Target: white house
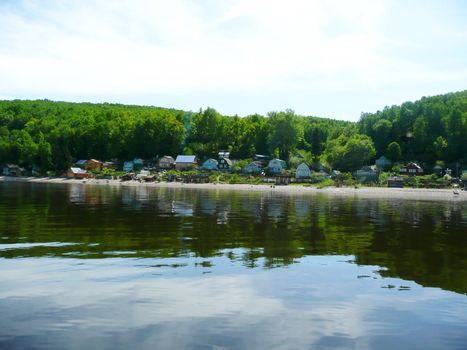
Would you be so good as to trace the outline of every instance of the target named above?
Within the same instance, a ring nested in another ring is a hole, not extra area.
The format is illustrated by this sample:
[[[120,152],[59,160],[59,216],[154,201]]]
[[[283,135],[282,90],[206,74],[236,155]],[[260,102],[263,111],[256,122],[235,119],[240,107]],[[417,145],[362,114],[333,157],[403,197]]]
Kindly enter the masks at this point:
[[[309,167],[304,163],[302,163],[297,167],[296,172],[296,177],[297,179],[302,178],[309,178],[311,175],[311,171]]]

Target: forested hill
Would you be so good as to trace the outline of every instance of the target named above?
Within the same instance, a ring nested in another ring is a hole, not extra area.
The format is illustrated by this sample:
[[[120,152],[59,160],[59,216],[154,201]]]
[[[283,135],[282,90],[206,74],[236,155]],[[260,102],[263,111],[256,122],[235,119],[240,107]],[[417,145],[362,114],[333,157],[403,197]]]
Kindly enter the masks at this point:
[[[45,170],[53,169],[60,170],[66,169],[73,160],[95,158],[105,160],[115,158],[122,160],[138,157],[150,159],[158,155],[196,154],[201,159],[214,156],[219,149],[229,149],[234,158],[243,159],[251,157],[253,153],[274,154],[285,158],[299,149],[311,158],[311,152],[317,156],[322,155],[328,139],[337,137],[346,128],[354,128],[355,124],[348,122],[321,118],[297,116],[291,111],[269,113],[269,117],[253,115],[242,118],[237,116],[229,117],[221,115],[212,108],[197,112],[187,112],[178,110],[153,107],[105,104],[57,102],[46,100],[15,100],[11,101],[0,101],[0,163],[8,162],[29,166],[34,164]]]
[[[357,123],[296,115],[293,111],[271,112],[268,116],[252,115],[242,118],[237,116],[223,116],[211,108],[194,112],[144,106],[58,102],[46,100],[26,100],[0,101],[0,164],[10,162],[29,167],[35,164],[43,170],[64,171],[74,160],[94,158],[105,160],[115,158],[123,160],[139,157],[151,159],[159,155],[195,154],[201,159],[216,156],[218,149],[229,149],[234,159],[246,159],[257,153],[280,157],[295,163],[304,160],[309,163],[318,159],[338,169],[346,171],[353,170],[383,154],[395,161],[417,160],[430,165],[438,161],[467,163],[467,91],[426,98],[387,108],[374,114],[363,114],[361,120]]]
[[[425,97],[415,102],[406,102],[399,106],[387,107],[373,114],[363,114],[359,122],[359,132],[370,136],[373,140],[377,156],[385,154],[397,160],[416,160],[431,166],[437,161],[442,161],[446,163],[461,162],[467,167],[467,90],[464,91],[431,97]],[[397,152],[399,147],[401,152]]]

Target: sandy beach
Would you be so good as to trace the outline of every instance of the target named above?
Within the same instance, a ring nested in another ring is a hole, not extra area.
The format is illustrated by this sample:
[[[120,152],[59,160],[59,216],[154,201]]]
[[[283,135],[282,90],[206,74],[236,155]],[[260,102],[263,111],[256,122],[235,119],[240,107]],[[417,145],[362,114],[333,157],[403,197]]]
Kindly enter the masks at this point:
[[[0,182],[13,182],[38,183],[64,185],[71,184],[79,184],[85,186],[112,186],[129,187],[133,186],[146,187],[162,187],[169,188],[215,190],[232,191],[256,191],[280,193],[293,195],[322,194],[342,196],[349,196],[363,198],[388,198],[418,200],[444,200],[467,201],[467,191],[457,191],[456,195],[452,189],[427,189],[405,188],[360,187],[359,188],[345,187],[327,187],[320,189],[316,187],[294,186],[272,186],[267,184],[261,185],[239,184],[217,184],[213,183],[203,184],[172,182],[149,182],[129,181],[94,179],[83,180],[62,178],[34,177],[10,177],[0,176]]]

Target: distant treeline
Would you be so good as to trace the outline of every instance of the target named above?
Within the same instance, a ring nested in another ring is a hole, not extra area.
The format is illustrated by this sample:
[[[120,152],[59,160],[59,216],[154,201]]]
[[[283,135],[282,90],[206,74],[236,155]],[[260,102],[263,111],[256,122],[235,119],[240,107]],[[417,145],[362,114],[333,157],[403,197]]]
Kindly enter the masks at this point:
[[[122,160],[138,157],[151,159],[159,155],[195,154],[202,159],[215,156],[220,149],[230,150],[233,159],[248,159],[254,154],[265,154],[292,161],[302,159],[309,163],[319,160],[341,170],[350,171],[370,162],[380,155],[385,155],[395,161],[417,160],[430,165],[436,162],[467,162],[467,91],[406,102],[401,106],[388,107],[374,114],[363,114],[360,121],[356,123],[323,118],[299,116],[290,110],[269,113],[267,117],[255,114],[245,117],[223,116],[211,108],[194,112],[153,107],[110,104],[55,102],[47,100],[26,100],[0,101],[0,163],[10,162],[29,167],[35,165],[44,171],[49,170],[62,171],[71,165],[74,160],[94,158],[105,160],[116,158]]]

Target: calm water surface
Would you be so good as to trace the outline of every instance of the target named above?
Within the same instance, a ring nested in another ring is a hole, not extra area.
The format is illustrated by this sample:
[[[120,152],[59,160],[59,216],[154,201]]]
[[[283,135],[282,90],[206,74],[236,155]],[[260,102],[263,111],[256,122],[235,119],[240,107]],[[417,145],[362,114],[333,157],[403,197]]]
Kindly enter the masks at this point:
[[[0,183],[0,349],[467,349],[467,203],[455,200],[442,202],[364,199],[318,195],[289,196],[270,193],[190,190],[186,189],[118,187],[93,187],[89,185],[56,185]]]

